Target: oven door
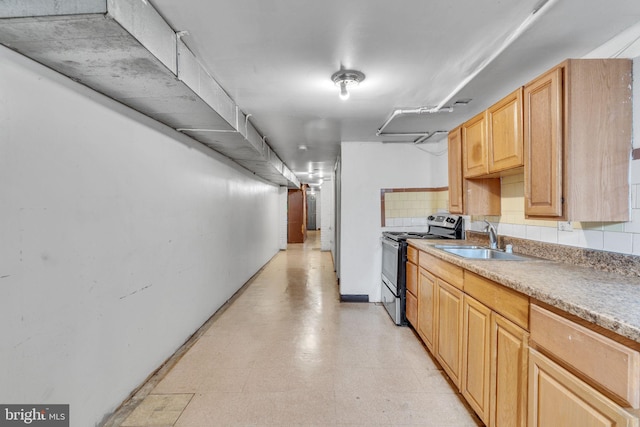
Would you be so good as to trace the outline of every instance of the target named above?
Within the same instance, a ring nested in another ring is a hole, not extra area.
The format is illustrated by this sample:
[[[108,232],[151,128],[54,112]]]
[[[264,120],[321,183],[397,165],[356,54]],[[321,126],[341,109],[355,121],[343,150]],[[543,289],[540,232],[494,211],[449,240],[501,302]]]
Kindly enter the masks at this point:
[[[390,283],[395,294],[399,295],[396,289],[397,285],[399,260],[400,248],[400,243],[383,237],[381,240],[382,242],[382,276]]]
[[[402,302],[400,296],[396,295],[397,291],[395,287],[383,276],[382,278],[381,301],[386,310],[396,325],[402,325]]]
[[[382,238],[382,258],[381,299],[382,303],[396,325],[401,325],[403,320],[402,305],[403,299],[402,290],[399,284],[399,266],[402,248],[402,243],[390,239]]]

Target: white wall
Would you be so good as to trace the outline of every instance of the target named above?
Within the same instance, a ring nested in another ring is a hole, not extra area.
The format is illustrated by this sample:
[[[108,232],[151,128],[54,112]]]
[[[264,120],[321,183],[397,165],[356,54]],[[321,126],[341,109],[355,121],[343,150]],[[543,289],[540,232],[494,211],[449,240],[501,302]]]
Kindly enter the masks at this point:
[[[287,250],[288,234],[288,216],[287,212],[288,206],[288,188],[283,186],[279,188],[278,205],[279,231],[278,229],[279,250]]]
[[[444,187],[448,186],[446,140],[439,142],[417,146],[413,144],[386,144],[375,142],[343,142],[341,146],[341,237],[340,260],[340,294],[345,295],[368,295],[370,301],[380,301],[381,271],[381,243],[380,190],[384,188],[411,188]],[[430,154],[422,150],[432,151],[438,155]]]
[[[278,188],[255,179],[207,148],[0,46],[0,278],[0,361],[0,403],[69,403],[73,427],[93,426],[109,413],[278,251]]]
[[[321,194],[321,222],[320,226],[321,230],[321,251],[333,251],[335,240],[334,197],[334,181],[325,180],[322,186],[320,194]]]

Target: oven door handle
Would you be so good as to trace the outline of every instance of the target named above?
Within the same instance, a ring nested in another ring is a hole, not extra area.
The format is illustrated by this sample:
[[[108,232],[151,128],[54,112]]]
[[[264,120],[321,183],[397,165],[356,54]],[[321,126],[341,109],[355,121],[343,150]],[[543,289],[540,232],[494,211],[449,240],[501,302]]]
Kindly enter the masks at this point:
[[[400,249],[399,248],[399,243],[388,239],[382,238],[381,239],[382,243],[386,245],[390,246],[396,250]]]
[[[397,286],[383,274],[382,273],[381,277],[383,284],[395,295],[393,296],[399,297]]]

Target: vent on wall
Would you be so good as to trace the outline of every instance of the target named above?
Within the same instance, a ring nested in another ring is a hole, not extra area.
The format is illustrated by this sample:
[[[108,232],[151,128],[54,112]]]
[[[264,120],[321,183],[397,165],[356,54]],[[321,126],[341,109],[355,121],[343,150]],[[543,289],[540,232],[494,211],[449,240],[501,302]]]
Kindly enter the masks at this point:
[[[228,157],[267,181],[292,188],[300,188],[300,182],[259,134],[248,118],[210,75],[177,34],[147,1],[89,0],[78,2],[65,2],[5,0],[0,3],[0,44],[18,52],[183,133]]]

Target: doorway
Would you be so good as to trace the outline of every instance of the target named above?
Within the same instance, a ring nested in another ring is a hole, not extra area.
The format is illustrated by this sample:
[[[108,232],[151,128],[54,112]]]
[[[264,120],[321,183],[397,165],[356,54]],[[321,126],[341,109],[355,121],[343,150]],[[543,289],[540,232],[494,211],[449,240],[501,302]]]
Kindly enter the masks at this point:
[[[306,223],[306,188],[301,190],[295,189],[297,190],[288,189],[288,197],[287,220],[288,225],[287,242],[290,243],[304,243],[306,236],[306,232],[307,228]]]
[[[314,191],[308,191],[307,194],[307,230],[317,230],[317,193]]]

